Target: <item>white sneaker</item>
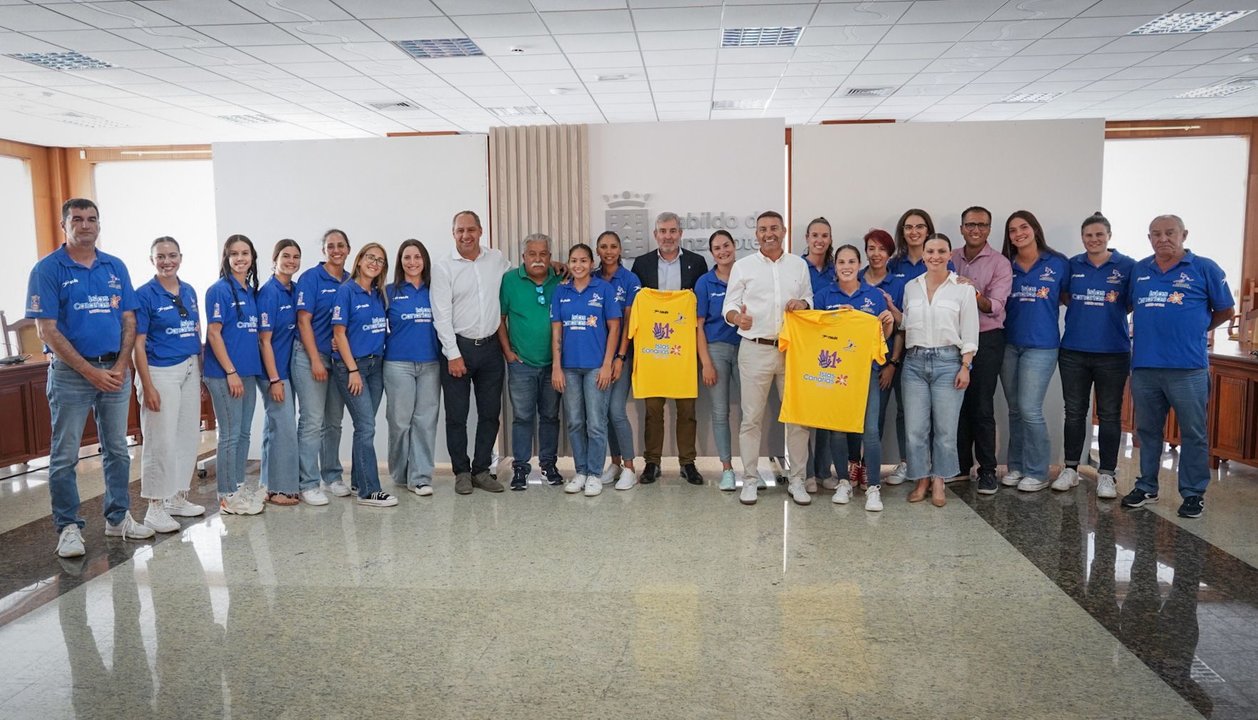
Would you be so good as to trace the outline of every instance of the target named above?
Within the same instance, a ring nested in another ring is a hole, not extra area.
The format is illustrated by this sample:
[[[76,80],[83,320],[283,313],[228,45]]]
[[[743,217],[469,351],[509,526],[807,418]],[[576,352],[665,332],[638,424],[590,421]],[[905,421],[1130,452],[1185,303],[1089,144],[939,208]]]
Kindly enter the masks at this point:
[[[602,473],[600,480],[602,484],[611,484],[621,477],[623,469],[621,465],[610,463],[606,469]]]
[[[804,482],[805,491],[811,494],[817,493],[819,489],[819,484],[816,477],[807,477]]]
[[[880,497],[880,486],[872,485],[867,487],[865,491],[866,499],[864,509],[869,512],[879,512],[883,510],[883,504]]]
[[[398,505],[398,498],[384,491],[378,491],[366,497],[359,497],[354,500],[359,505],[378,507],[390,507]]]
[[[762,476],[757,475],[756,489],[760,490],[764,490],[768,487],[767,483]]]
[[[906,481],[907,477],[907,466],[906,462],[901,462],[896,465],[893,471],[885,480],[886,484],[891,485],[899,485]]]
[[[60,533],[56,551],[57,555],[63,558],[82,557],[85,553],[85,548],[80,529],[77,524],[72,523],[64,528]]]
[[[265,508],[266,491],[259,487],[255,486],[247,486],[242,490],[248,502],[251,512],[248,514],[260,514]]]
[[[333,495],[339,497],[346,497],[351,496],[352,492],[349,486],[343,481],[339,480],[327,485],[328,491]]]
[[[793,482],[788,485],[788,492],[794,502],[799,505],[809,505],[812,501],[812,497],[807,491],[803,482]]]
[[[180,491],[174,497],[164,500],[164,508],[168,515],[175,517],[197,517],[203,515],[205,511],[205,507],[194,503],[187,500],[186,491]]]
[[[636,474],[632,469],[627,468],[623,468],[614,486],[615,490],[628,490],[635,486],[638,482]]]
[[[1011,470],[1001,478],[1001,485],[1009,487],[1018,486],[1024,476],[1021,471]]]
[[[410,491],[419,496],[427,497],[433,495],[433,490],[431,485],[424,484],[426,485],[411,486]]]
[[[584,496],[591,497],[601,494],[603,485],[602,479],[593,475],[590,475],[586,477],[586,481],[584,485]]]
[[[759,483],[753,483],[744,478],[742,489],[739,498],[740,503],[747,505],[754,505],[757,501],[757,490]]]
[[[1054,491],[1067,491],[1079,484],[1079,476],[1076,470],[1072,468],[1063,468],[1060,472],[1056,479],[1052,482],[1051,487]]]
[[[1037,479],[1029,476],[1023,476],[1021,480],[1017,483],[1018,490],[1026,492],[1037,492],[1049,486],[1049,481]]]
[[[1099,474],[1097,482],[1097,497],[1103,499],[1112,499],[1117,497],[1115,478],[1109,474]]]
[[[329,500],[326,495],[320,487],[317,486],[300,491],[300,496],[303,501],[313,506],[323,506],[329,504]]]
[[[254,510],[249,498],[242,491],[238,491],[225,496],[220,499],[220,513],[231,515],[253,515],[258,513]]]
[[[568,494],[575,494],[583,491],[586,483],[586,476],[583,474],[577,473],[564,485],[564,492]]]
[[[164,508],[164,501],[154,501],[149,503],[143,524],[156,532],[167,533],[176,532],[181,529],[179,523],[172,518]]]
[[[722,470],[722,476],[718,486],[720,491],[733,491],[736,487],[736,478],[735,473],[732,469]]]
[[[850,480],[844,479],[840,481],[831,501],[836,504],[844,505],[850,503],[852,491]]]
[[[125,539],[145,539],[152,538],[155,534],[153,529],[142,524],[136,523],[128,511],[124,516],[122,522],[116,525],[106,522],[105,535],[111,537],[122,537]]]

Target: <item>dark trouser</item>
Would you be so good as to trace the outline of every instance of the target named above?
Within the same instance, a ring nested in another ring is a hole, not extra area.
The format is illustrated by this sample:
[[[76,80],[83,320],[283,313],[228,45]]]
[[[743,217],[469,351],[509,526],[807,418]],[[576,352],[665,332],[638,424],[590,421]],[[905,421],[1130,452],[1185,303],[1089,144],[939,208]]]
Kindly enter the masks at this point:
[[[441,358],[441,381],[444,400],[447,447],[455,474],[480,473],[490,470],[493,447],[498,433],[505,369],[501,348],[495,337],[491,337],[481,345],[477,345],[471,340],[459,336],[456,340],[467,370],[463,377],[455,378],[449,374],[447,359]],[[473,386],[475,390],[477,421],[473,458],[469,460],[467,449],[467,423]]]
[[[1064,349],[1059,350],[1058,360],[1064,403],[1064,458],[1066,467],[1077,467],[1084,452],[1084,441],[1087,434],[1088,413],[1093,385],[1096,393],[1096,411],[1100,421],[1098,436],[1100,454],[1098,470],[1112,475],[1116,469],[1121,433],[1121,417],[1123,393],[1130,370],[1130,353],[1092,353]]]
[[[695,398],[682,399],[675,399],[676,409],[676,438],[680,465],[693,464],[697,455],[696,446]],[[663,450],[664,440],[664,415],[666,398],[647,398],[645,402],[646,408],[644,447],[643,457],[645,462],[659,464]]]
[[[980,471],[995,471],[997,462],[996,455],[996,426],[994,412],[994,396],[1004,357],[1005,339],[1004,330],[999,328],[979,333],[978,351],[973,357],[970,383],[965,392],[957,434],[959,467],[962,474],[968,474],[977,459]]]

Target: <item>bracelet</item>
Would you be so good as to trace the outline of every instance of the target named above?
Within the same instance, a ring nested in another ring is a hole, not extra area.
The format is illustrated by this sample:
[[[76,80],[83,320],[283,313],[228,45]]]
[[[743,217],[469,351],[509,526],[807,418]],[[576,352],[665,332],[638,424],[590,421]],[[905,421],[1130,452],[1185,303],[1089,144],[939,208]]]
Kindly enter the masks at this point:
[[[358,373],[359,371],[356,367],[355,369],[351,369],[347,371],[347,372],[351,374],[354,373]]]
[[[274,386],[275,384],[279,384],[283,381],[279,379],[269,380],[269,386]]]
[[[614,360],[616,360],[625,361],[628,357],[624,354],[615,354],[614,356]]]
[[[229,376],[237,374],[237,371],[233,369],[233,370],[225,372],[225,376]]]

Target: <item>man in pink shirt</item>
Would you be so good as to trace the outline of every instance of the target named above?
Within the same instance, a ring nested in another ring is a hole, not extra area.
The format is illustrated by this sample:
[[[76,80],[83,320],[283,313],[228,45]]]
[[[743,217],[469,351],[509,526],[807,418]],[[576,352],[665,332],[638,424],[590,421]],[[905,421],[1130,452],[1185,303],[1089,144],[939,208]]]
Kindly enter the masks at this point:
[[[996,428],[993,399],[1004,355],[1005,340],[1004,333],[1005,305],[1011,290],[1012,270],[1009,261],[988,243],[991,226],[991,213],[983,207],[973,206],[962,212],[960,231],[965,245],[953,251],[952,260],[958,275],[976,288],[980,330],[978,350],[974,357],[970,384],[965,393],[957,435],[959,465],[962,473],[956,479],[968,479],[975,460],[979,462],[977,493],[994,495],[1000,487],[996,474]]]

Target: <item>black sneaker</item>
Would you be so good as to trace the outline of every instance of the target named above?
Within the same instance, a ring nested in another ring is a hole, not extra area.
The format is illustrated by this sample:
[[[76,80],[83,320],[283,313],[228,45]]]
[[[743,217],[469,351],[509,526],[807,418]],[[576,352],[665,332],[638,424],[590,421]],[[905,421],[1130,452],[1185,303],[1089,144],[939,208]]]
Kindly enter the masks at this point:
[[[545,465],[541,468],[548,484],[552,486],[558,486],[563,485],[565,481],[555,465],[549,464],[550,465]]]
[[[1122,498],[1121,505],[1128,508],[1138,508],[1148,504],[1156,503],[1158,500],[1158,495],[1144,492],[1138,488],[1135,488]]]
[[[513,491],[522,491],[527,490],[527,480],[532,468],[527,465],[514,466],[512,479],[510,483],[510,489]]]
[[[984,495],[992,495],[998,492],[1000,485],[998,478],[993,470],[980,470],[978,476],[978,482],[977,493]]]
[[[1201,517],[1204,511],[1204,498],[1201,496],[1189,496],[1184,498],[1183,502],[1177,512],[1179,517],[1188,518],[1197,518]]]
[[[650,484],[656,482],[660,476],[660,469],[658,463],[650,463],[648,462],[639,478],[640,483],[645,484]]]

